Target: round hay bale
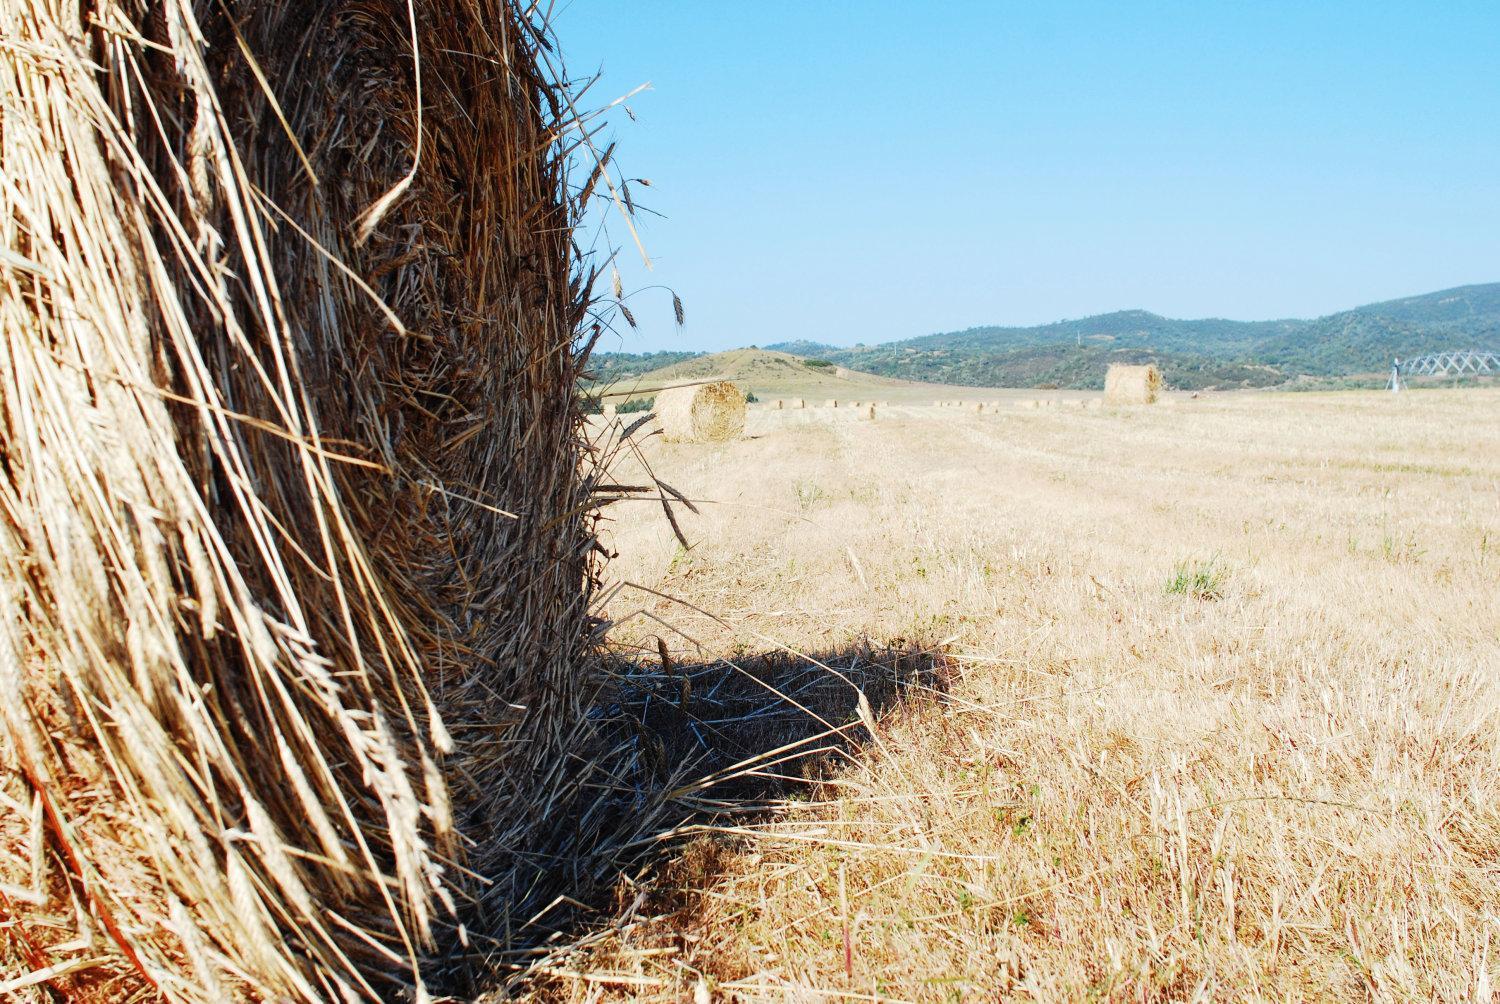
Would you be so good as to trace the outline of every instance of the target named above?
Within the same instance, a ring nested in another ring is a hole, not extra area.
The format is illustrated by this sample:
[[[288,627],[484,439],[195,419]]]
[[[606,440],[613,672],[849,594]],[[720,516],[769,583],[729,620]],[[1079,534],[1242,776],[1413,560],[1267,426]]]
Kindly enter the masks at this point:
[[[602,413],[605,418],[610,419],[615,418],[618,413],[618,405],[612,402],[608,402],[602,405]]]
[[[781,399],[777,399],[774,403],[774,410],[785,410],[785,402]]]
[[[1163,385],[1161,373],[1155,364],[1139,365],[1111,364],[1108,369],[1105,382],[1105,399],[1112,404],[1155,404],[1159,398]]]
[[[522,0],[349,5],[252,0],[231,3],[12,0],[0,65],[7,184],[0,189],[0,276],[6,344],[0,363],[0,762],[6,794],[45,809],[47,880],[19,910],[8,903],[0,959],[12,963],[15,931],[41,955],[69,941],[87,944],[92,967],[34,988],[59,999],[209,1001],[430,1000],[429,973],[464,984],[461,922],[507,954],[511,916],[530,917],[593,865],[577,856],[655,818],[585,810],[614,784],[588,710],[598,669],[593,479],[579,384],[587,360],[578,340],[588,250],[572,240],[584,185],[565,137],[578,126],[543,15]],[[28,814],[0,808],[0,848],[36,847]],[[0,889],[32,885],[12,855],[0,852]]]
[[[723,442],[739,438],[744,432],[746,411],[746,396],[730,381],[719,382],[665,389],[657,394],[654,410],[665,439],[672,442]]]
[[[831,408],[839,408],[839,402],[835,399],[830,399],[826,401],[825,406]]]
[[[798,399],[794,406],[797,409],[806,409],[807,404],[805,399]]]
[[[864,417],[868,420],[874,420],[876,417],[876,405],[871,404],[867,406],[866,405]]]

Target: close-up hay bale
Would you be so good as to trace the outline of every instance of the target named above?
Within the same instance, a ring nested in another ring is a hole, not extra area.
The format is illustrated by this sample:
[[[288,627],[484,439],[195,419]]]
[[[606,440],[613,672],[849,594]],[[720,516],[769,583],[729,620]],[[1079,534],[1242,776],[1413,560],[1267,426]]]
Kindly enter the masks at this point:
[[[53,999],[300,1000],[428,999],[427,985],[481,957],[462,947],[458,923],[487,938],[484,953],[510,959],[507,938],[575,876],[567,863],[624,828],[610,812],[578,813],[581,794],[604,784],[586,765],[595,545],[578,378],[588,353],[574,340],[590,299],[585,252],[571,240],[587,189],[568,173],[581,135],[541,13],[518,0],[208,4],[14,1],[0,6],[1,190],[0,539],[0,795],[35,812],[0,814],[0,972],[29,972]]]
[[[1105,400],[1111,404],[1155,404],[1159,398],[1163,383],[1160,371],[1155,364],[1137,365],[1111,364],[1108,369],[1105,382]]]
[[[745,395],[734,384],[727,381],[709,383],[665,389],[658,394],[653,409],[665,439],[674,442],[723,442],[738,438],[743,434],[746,414]]]

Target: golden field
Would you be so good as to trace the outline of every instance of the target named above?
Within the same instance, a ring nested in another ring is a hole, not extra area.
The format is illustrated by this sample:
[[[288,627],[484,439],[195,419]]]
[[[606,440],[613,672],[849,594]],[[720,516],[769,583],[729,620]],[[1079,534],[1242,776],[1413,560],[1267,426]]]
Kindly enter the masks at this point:
[[[654,438],[621,466],[624,481],[644,463],[701,509],[677,515],[692,548],[681,548],[656,502],[620,502],[610,512],[612,642],[644,662],[665,642],[671,671],[720,666],[796,700],[817,660],[849,677],[805,700],[816,755],[791,762],[778,752],[726,796],[695,785],[691,754],[667,765],[685,807],[675,835],[647,848],[620,888],[616,912],[598,916],[579,945],[549,957],[535,996],[571,1000],[1494,1000],[1500,974],[1500,392],[1215,395],[1135,409],[970,412],[914,405],[885,408],[873,422],[823,410],[791,415],[752,407],[746,439],[723,446],[668,445]],[[925,666],[861,715],[857,689],[891,664],[893,650]],[[683,684],[678,725],[711,720],[714,702]],[[761,753],[790,736],[766,733]]]

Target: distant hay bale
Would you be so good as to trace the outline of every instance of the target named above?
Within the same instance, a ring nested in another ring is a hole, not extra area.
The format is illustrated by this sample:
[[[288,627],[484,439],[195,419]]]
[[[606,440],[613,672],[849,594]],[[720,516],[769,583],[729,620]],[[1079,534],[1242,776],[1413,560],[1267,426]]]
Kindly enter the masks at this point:
[[[794,406],[797,409],[806,409],[807,404],[805,399],[797,399],[797,400]]]
[[[1104,403],[1102,399],[1097,397],[1095,398],[1090,398],[1084,403],[1087,410],[1097,410],[1101,409]]]
[[[1031,399],[1026,400],[1021,400],[1017,402],[1017,407],[1023,410],[1035,410],[1038,406],[1038,401]]]
[[[1111,364],[1108,369],[1105,384],[1105,399],[1111,404],[1155,404],[1159,398],[1163,384],[1160,372],[1155,364],[1139,365]]]
[[[774,403],[774,410],[784,410],[786,406],[785,401],[781,399],[777,399]]]
[[[985,404],[981,402],[975,405],[975,409],[977,413],[984,413],[985,409]]]
[[[671,388],[658,392],[653,410],[666,440],[674,442],[723,442],[738,438],[743,434],[746,414],[746,397],[731,381],[718,382]]]
[[[831,408],[839,408],[839,402],[835,399],[830,399],[825,402],[825,406]]]
[[[504,958],[511,918],[535,915],[572,875],[591,873],[574,855],[620,837],[623,813],[579,809],[612,782],[596,760],[588,711],[596,653],[594,511],[580,381],[588,360],[578,336],[588,311],[588,251],[572,239],[592,162],[575,152],[579,127],[549,29],[533,4],[510,0],[370,4],[9,0],[0,13],[0,132],[5,180],[0,196],[0,630],[0,803],[37,806],[37,835],[26,812],[0,807],[0,980],[55,962],[46,999],[210,1001],[430,1000],[433,969],[464,983],[460,922]],[[8,852],[29,845],[45,867],[37,889],[28,868]]]
[[[602,405],[602,413],[605,418],[613,418],[617,416],[618,412],[618,405],[612,402],[608,402]]]
[[[876,407],[874,404],[866,405],[864,417],[869,420],[874,420],[876,417]]]

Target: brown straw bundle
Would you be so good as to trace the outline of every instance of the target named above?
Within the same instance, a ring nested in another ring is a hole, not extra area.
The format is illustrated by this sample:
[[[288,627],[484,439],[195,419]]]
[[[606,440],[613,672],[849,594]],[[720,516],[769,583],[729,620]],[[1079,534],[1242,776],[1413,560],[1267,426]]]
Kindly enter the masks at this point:
[[[1139,365],[1111,364],[1108,369],[1105,384],[1105,400],[1112,404],[1152,404],[1157,401],[1163,386],[1161,373],[1154,364]]]
[[[744,430],[746,418],[746,397],[734,384],[726,380],[711,383],[669,388],[657,394],[653,408],[665,440],[677,442],[722,442],[739,438]]]
[[[570,234],[601,173],[570,189],[566,173],[581,137],[535,7],[512,0],[326,0],[214,3],[15,0],[0,6],[0,140],[4,356],[0,356],[0,797],[0,846],[0,938],[0,971],[61,969],[38,983],[58,994],[116,1000],[153,988],[172,1000],[424,998],[428,950],[465,920],[495,930],[566,873],[556,862],[604,839],[562,813],[595,776],[565,763],[563,750],[582,748],[593,535],[575,380],[586,355],[573,341],[590,294]],[[48,951],[81,938],[89,965]]]

